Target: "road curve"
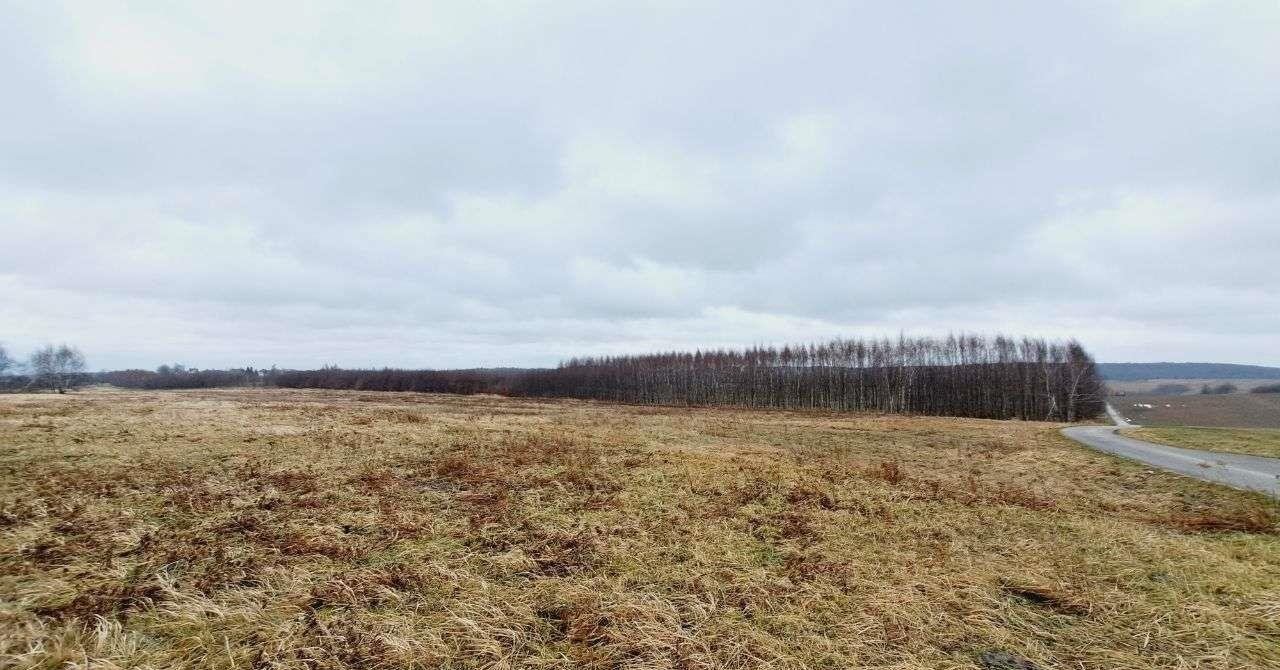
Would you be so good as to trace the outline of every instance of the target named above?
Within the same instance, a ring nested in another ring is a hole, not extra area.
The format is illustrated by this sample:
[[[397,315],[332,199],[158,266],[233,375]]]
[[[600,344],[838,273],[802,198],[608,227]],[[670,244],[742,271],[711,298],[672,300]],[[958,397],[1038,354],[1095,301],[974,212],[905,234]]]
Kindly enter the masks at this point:
[[[1167,471],[1233,487],[1280,496],[1280,459],[1180,448],[1156,444],[1119,435],[1120,426],[1076,426],[1063,429],[1063,435],[1094,449],[1141,462]]]

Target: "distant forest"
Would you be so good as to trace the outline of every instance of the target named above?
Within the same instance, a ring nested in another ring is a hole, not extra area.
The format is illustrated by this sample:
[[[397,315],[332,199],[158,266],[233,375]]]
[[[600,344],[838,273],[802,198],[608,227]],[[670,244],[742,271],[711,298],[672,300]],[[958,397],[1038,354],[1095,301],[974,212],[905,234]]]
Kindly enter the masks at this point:
[[[837,340],[822,344],[740,350],[574,359],[553,370],[532,373],[520,379],[521,395],[584,398],[646,404],[696,405],[873,411],[984,418],[1076,421],[1097,416],[1104,410],[1105,386],[1090,355],[1076,342],[1050,343],[1045,340],[968,336],[943,339],[921,338],[890,340]]]
[[[280,372],[275,379],[275,385],[290,388],[306,388],[470,394],[486,393],[504,395],[523,395],[523,381],[530,375],[537,374],[539,370],[519,369],[422,370],[388,369],[345,369],[334,367],[326,367],[318,370]]]
[[[96,373],[96,381],[126,388],[161,389],[233,387],[246,386],[273,385],[276,370],[260,371],[251,367],[222,370],[190,370],[181,365],[162,365],[155,371],[135,369]]]
[[[81,373],[67,377],[68,384],[106,383],[124,388],[161,389],[269,386],[273,387],[470,394],[489,393],[516,397],[575,398],[639,404],[719,406],[877,412],[1002,419],[1079,421],[1102,414],[1107,391],[1098,366],[1078,343],[1002,337],[954,336],[946,338],[842,339],[819,344],[571,359],[552,369],[505,368],[457,370],[356,369],[326,367],[314,370],[253,369],[200,370],[167,364],[156,369]],[[15,375],[0,385],[12,391],[33,387],[33,379]]]
[[[1076,342],[1052,343],[1045,340],[966,336],[942,339],[836,340],[824,344],[572,359],[553,369],[447,370],[353,370],[336,368],[279,372],[272,382],[281,387],[464,393],[490,393],[527,397],[567,397],[642,404],[690,405],[875,411],[984,418],[1075,421],[1095,417],[1104,410],[1105,387],[1091,356]]]
[[[1158,379],[1280,379],[1280,368],[1250,365],[1203,363],[1103,363],[1097,365],[1104,379],[1112,381],[1134,381]]]

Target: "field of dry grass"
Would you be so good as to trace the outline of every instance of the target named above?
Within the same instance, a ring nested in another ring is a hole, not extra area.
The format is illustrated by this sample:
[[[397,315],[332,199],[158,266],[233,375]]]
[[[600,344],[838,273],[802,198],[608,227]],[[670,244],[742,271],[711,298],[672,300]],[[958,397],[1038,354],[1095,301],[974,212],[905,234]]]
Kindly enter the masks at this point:
[[[1280,429],[1250,429],[1191,427],[1144,427],[1121,431],[1132,437],[1162,444],[1179,447],[1280,458]]]
[[[1124,397],[1111,397],[1110,402],[1124,416],[1139,424],[1146,426],[1188,426],[1262,428],[1280,428],[1280,394],[1234,393],[1236,394],[1168,396],[1129,394]],[[1150,409],[1135,407],[1136,403],[1153,405]]]
[[[487,397],[261,390],[0,396],[0,665],[20,667],[301,668],[1013,668],[1004,652],[1048,668],[1280,668],[1280,539],[1276,505],[1257,496],[1165,475],[1078,447],[1047,424],[866,415],[631,407],[572,401],[539,402]]]

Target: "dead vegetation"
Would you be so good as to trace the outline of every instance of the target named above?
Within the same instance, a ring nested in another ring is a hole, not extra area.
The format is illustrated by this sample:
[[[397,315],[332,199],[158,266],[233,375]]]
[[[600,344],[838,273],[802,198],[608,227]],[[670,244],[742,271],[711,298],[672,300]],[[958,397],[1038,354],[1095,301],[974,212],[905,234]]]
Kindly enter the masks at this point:
[[[1075,447],[1048,424],[796,412],[670,409],[483,397],[264,390],[0,396],[0,665],[15,667],[409,668],[845,668],[849,667],[1242,668],[1280,665],[1280,540],[1276,505],[1258,497],[1160,474]]]

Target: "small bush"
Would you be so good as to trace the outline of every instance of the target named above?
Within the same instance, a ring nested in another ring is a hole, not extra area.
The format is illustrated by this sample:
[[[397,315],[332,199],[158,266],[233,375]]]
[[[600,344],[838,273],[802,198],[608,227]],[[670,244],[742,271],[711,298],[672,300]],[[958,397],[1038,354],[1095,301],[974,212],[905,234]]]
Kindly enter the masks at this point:
[[[1229,383],[1224,383],[1211,387],[1207,384],[1202,386],[1200,393],[1205,395],[1224,394],[1229,394],[1234,393],[1239,389],[1236,385]]]
[[[1250,393],[1280,393],[1280,383],[1271,384],[1258,386],[1252,389]]]

